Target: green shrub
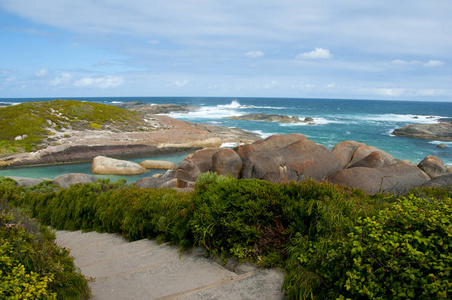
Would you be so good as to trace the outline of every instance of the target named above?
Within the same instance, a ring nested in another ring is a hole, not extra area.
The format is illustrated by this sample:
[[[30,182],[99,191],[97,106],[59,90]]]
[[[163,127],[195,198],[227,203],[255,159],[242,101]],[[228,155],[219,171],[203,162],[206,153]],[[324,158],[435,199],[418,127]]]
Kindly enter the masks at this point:
[[[76,270],[68,250],[58,248],[54,242],[55,236],[47,228],[40,225],[15,209],[10,209],[4,201],[0,201],[0,299],[77,299],[90,296],[87,279]]]
[[[321,242],[314,242],[300,235],[296,237],[289,251],[291,255],[286,264],[286,276],[284,285],[289,298],[298,299],[346,299],[449,299],[452,295],[452,255],[450,251],[452,240],[452,203],[449,198],[442,201],[421,199],[411,195],[398,201],[372,217],[359,218],[349,235],[326,239]]]

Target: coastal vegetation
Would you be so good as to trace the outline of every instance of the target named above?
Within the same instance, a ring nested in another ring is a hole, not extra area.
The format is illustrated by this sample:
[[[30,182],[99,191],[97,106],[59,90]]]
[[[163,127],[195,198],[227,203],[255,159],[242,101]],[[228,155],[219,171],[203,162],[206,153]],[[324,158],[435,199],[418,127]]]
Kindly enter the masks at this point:
[[[251,262],[263,267],[280,266],[285,271],[284,289],[288,299],[449,299],[452,294],[452,256],[450,252],[452,237],[452,192],[451,188],[415,188],[405,195],[379,194],[370,196],[361,190],[312,180],[276,184],[256,179],[237,179],[206,172],[198,177],[194,191],[184,192],[166,189],[145,189],[119,182],[99,181],[89,184],[77,184],[67,189],[61,189],[46,181],[32,188],[17,187],[8,180],[1,181],[0,198],[10,209],[25,211],[44,225],[58,229],[109,232],[119,232],[131,241],[144,238],[153,238],[179,245],[183,249],[195,246],[205,247],[210,255],[226,260],[232,258],[242,262]],[[7,222],[0,224],[5,231]],[[50,294],[55,292],[45,287]],[[57,283],[56,274],[53,283]]]
[[[34,151],[44,148],[51,143],[52,138],[56,133],[68,130],[99,130],[104,129],[126,131],[132,131],[139,127],[144,128],[146,127],[145,123],[141,114],[125,109],[104,104],[71,100],[52,100],[54,101],[29,102],[0,108],[0,157],[15,153],[20,153]]]

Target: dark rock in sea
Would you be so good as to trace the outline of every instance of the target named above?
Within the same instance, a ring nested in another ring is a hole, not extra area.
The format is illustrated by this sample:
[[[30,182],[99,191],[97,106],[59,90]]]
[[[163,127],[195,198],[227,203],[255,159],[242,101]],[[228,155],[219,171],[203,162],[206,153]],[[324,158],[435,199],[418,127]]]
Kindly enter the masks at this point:
[[[246,115],[229,117],[230,119],[239,120],[245,120],[266,121],[271,122],[290,123],[312,122],[313,120],[304,121],[300,120],[298,116],[294,116],[292,117],[284,115],[268,114],[261,113],[257,114],[248,114]]]
[[[450,188],[452,192],[452,173],[450,173],[433,179],[423,184],[422,186],[431,187],[449,187],[449,190]]]
[[[333,183],[339,184],[351,187],[355,187],[363,190],[367,193],[373,195],[382,192],[400,194],[404,194],[414,187],[419,186],[429,181],[430,177],[420,169],[418,167],[400,162],[399,162],[394,165],[383,168],[374,168],[358,167],[341,170],[332,174],[327,177],[327,180]]]
[[[432,124],[418,124],[410,125],[400,128],[394,130],[391,134],[398,136],[403,136],[422,139],[433,140],[452,141],[452,122],[446,121],[441,121],[443,122]]]
[[[437,148],[443,149],[447,148],[447,145],[445,144],[439,144],[438,143]]]
[[[421,161],[418,165],[419,168],[429,175],[431,179],[442,176],[446,174],[446,168],[442,160],[437,157],[430,155],[429,155]]]
[[[196,111],[199,107],[191,105],[187,105],[167,104],[155,104],[151,105],[147,104],[142,105],[140,104],[136,104],[138,105],[134,105],[126,107],[127,109],[146,113],[147,114],[167,114],[173,112],[183,112],[187,113],[192,111]]]
[[[87,183],[91,183],[97,181],[96,177],[91,175],[80,173],[68,173],[70,174],[65,174],[58,176],[53,179],[53,182],[62,188],[68,188],[75,184],[79,183],[83,184]]]

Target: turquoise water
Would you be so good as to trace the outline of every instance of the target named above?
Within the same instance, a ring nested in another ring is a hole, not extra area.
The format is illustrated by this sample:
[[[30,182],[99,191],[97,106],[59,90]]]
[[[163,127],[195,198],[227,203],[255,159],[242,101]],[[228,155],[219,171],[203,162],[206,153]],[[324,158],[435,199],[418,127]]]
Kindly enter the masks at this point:
[[[91,174],[91,163],[80,163],[78,164],[70,164],[49,166],[33,167],[20,168],[0,170],[0,176],[13,176],[35,178],[43,178],[52,179],[62,174],[73,173],[79,173],[90,174],[100,179],[109,179],[116,182],[119,179],[126,179],[128,183],[130,183],[144,177],[150,177],[155,174],[163,174],[166,170],[151,170],[139,175],[105,175]],[[163,160],[177,163],[185,158],[190,153],[186,152],[182,152],[178,153],[165,155],[159,155],[130,159],[127,160],[139,163],[144,160]]]
[[[229,127],[237,127],[247,130],[256,132],[265,137],[275,134],[302,133],[314,142],[322,144],[329,148],[344,140],[353,140],[374,146],[389,153],[397,159],[407,159],[417,163],[428,155],[433,155],[442,159],[445,164],[452,165],[452,142],[434,141],[392,136],[391,132],[396,128],[415,123],[434,123],[443,118],[452,118],[452,102],[355,100],[335,99],[298,99],[276,98],[235,98],[183,97],[100,97],[98,98],[71,98],[78,100],[104,103],[109,104],[122,102],[139,101],[151,104],[171,103],[178,104],[187,104],[199,106],[199,110],[188,113],[178,113],[170,114],[172,117],[193,122],[219,125]],[[272,122],[265,122],[227,119],[229,117],[252,113],[280,114],[299,117],[303,119],[307,117],[313,117],[316,125],[296,124],[283,124]],[[85,166],[82,164],[50,167],[19,169],[13,171],[28,177],[32,174],[50,174],[45,176],[51,178],[56,174],[73,172],[79,168],[89,173],[90,163]],[[30,99],[4,99],[0,101],[7,104],[34,101],[53,100],[48,98]],[[440,143],[445,143],[449,148],[442,149],[435,147]],[[5,172],[14,170],[0,170],[0,176]],[[175,159],[182,160],[183,156]],[[170,154],[167,159],[172,159]]]

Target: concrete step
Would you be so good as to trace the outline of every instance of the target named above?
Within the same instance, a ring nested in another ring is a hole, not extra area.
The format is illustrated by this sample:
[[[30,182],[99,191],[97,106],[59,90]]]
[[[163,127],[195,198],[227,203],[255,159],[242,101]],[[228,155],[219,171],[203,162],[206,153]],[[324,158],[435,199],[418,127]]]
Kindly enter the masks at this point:
[[[230,262],[227,266],[223,266],[215,261],[204,256],[205,252],[202,248],[194,248],[189,251],[180,252],[178,247],[158,243],[154,240],[142,240],[129,243],[118,234],[107,234],[57,231],[57,243],[61,246],[70,249],[76,265],[86,277],[94,277],[95,281],[90,284],[94,299],[98,300],[109,299],[223,299],[283,299],[281,289],[283,274],[279,269],[266,269],[262,270],[250,265],[235,264]]]

